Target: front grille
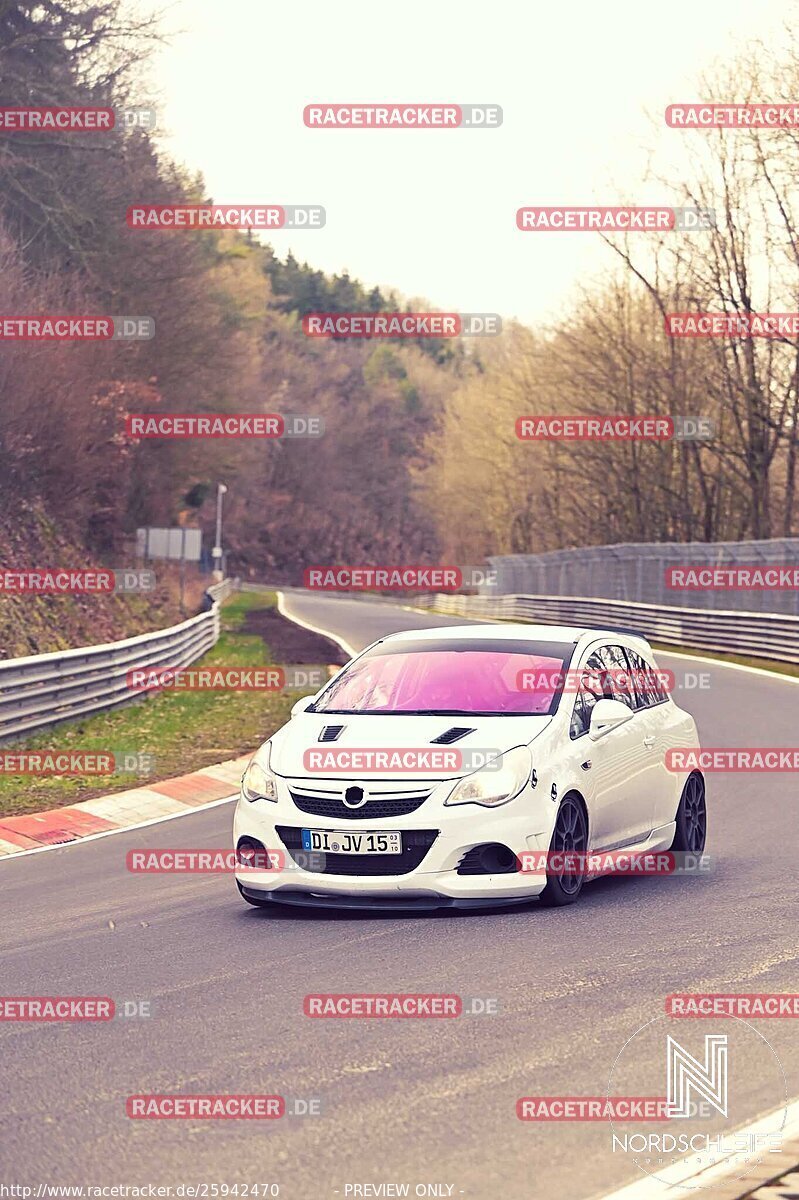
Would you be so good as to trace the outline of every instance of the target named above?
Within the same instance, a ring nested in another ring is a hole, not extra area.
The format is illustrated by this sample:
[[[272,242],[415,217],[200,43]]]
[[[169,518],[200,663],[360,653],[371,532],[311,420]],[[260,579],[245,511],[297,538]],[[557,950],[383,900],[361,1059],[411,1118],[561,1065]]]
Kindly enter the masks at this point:
[[[317,873],[350,876],[389,876],[406,874],[418,867],[438,836],[438,830],[402,830],[403,853],[390,855],[350,855],[303,851],[301,828],[276,826],[276,831],[294,861],[307,870]]]
[[[413,812],[420,807],[429,796],[430,792],[397,795],[379,794],[367,800],[365,804],[357,809],[346,806],[340,794],[311,794],[290,789],[290,794],[295,805],[303,812],[322,817],[350,820],[373,820],[403,816]]]

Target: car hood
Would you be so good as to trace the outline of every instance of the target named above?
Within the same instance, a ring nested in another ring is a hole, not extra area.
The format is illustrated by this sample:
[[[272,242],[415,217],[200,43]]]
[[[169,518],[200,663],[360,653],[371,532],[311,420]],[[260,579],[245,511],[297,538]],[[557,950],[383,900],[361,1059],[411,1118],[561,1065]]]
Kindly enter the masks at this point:
[[[516,746],[530,743],[552,722],[552,716],[420,716],[395,714],[385,715],[347,715],[300,713],[271,737],[270,768],[279,775],[289,777],[307,777],[310,773],[305,763],[305,751],[330,749],[393,750],[462,750],[464,761],[460,768],[426,772],[429,778],[459,778],[476,769],[468,759],[468,751],[503,752]],[[324,778],[361,778],[365,772],[349,769],[325,769]],[[457,727],[471,732],[448,744],[434,743],[432,740]],[[344,726],[334,741],[320,741],[321,736],[326,728]],[[381,774],[411,778],[420,776],[420,772],[388,772]],[[364,777],[380,777],[372,771]]]

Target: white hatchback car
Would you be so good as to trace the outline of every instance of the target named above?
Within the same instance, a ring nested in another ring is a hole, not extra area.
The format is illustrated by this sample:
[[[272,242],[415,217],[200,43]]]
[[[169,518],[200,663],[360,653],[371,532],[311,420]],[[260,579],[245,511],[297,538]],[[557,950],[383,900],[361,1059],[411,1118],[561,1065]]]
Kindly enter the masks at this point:
[[[491,624],[413,630],[384,637],[353,658],[315,695],[296,702],[291,720],[258,749],[245,772],[234,820],[234,842],[243,865],[236,878],[240,893],[251,904],[262,906],[275,902],[371,909],[493,906],[538,897],[554,905],[574,902],[592,870],[557,869],[545,852],[680,851],[702,854],[706,831],[705,785],[701,772],[669,769],[666,751],[698,749],[696,722],[673,701],[646,640],[632,633],[571,627]]]

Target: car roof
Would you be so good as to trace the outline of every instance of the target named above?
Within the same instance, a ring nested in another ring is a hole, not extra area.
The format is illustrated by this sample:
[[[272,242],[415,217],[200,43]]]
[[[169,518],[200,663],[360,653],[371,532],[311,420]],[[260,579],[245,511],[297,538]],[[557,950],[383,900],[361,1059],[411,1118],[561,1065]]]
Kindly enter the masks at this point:
[[[645,637],[632,631],[598,627],[584,627],[538,624],[512,623],[452,625],[407,630],[388,635],[380,641],[417,640],[441,642],[452,639],[462,640],[491,638],[497,640],[515,640],[576,643],[583,639],[590,641],[607,638],[612,641],[618,641],[619,637],[648,645]]]

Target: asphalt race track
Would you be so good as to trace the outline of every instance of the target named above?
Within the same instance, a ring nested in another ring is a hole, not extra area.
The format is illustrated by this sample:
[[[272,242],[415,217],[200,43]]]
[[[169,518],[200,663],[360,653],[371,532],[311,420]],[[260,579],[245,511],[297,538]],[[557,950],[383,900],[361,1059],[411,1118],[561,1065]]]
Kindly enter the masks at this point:
[[[125,868],[126,851],[135,847],[228,847],[232,814],[229,803],[146,828],[0,862],[0,992],[5,995],[100,995],[151,1002],[151,1018],[65,1025],[0,1023],[0,1160],[5,1178],[21,1184],[276,1183],[287,1200],[344,1197],[347,1183],[438,1183],[471,1200],[590,1197],[639,1177],[630,1161],[610,1151],[607,1127],[600,1124],[525,1125],[515,1117],[516,1098],[525,1095],[604,1095],[612,1062],[631,1034],[662,1011],[666,994],[684,991],[786,992],[799,990],[799,890],[796,871],[799,813],[795,776],[774,775],[715,775],[709,779],[709,847],[716,869],[706,878],[607,879],[588,887],[577,906],[549,911],[535,905],[481,914],[378,915],[250,908],[240,901],[231,877],[223,875],[132,875]],[[709,672],[710,688],[677,694],[677,701],[694,713],[705,746],[790,746],[796,739],[798,684],[720,666],[658,656],[663,666]],[[175,1092],[266,1093],[321,1100],[321,1115],[275,1121],[132,1121],[125,1114],[126,1095]],[[306,992],[441,992],[498,999],[497,1015],[443,1020],[311,1020],[302,1015]],[[361,646],[383,633],[407,627],[463,623],[382,604],[303,595],[288,596],[287,611]],[[799,1046],[794,1021],[768,1020],[758,1024],[783,1062],[789,1097],[799,1096]],[[775,1108],[782,1102],[753,1066],[744,1121]]]

